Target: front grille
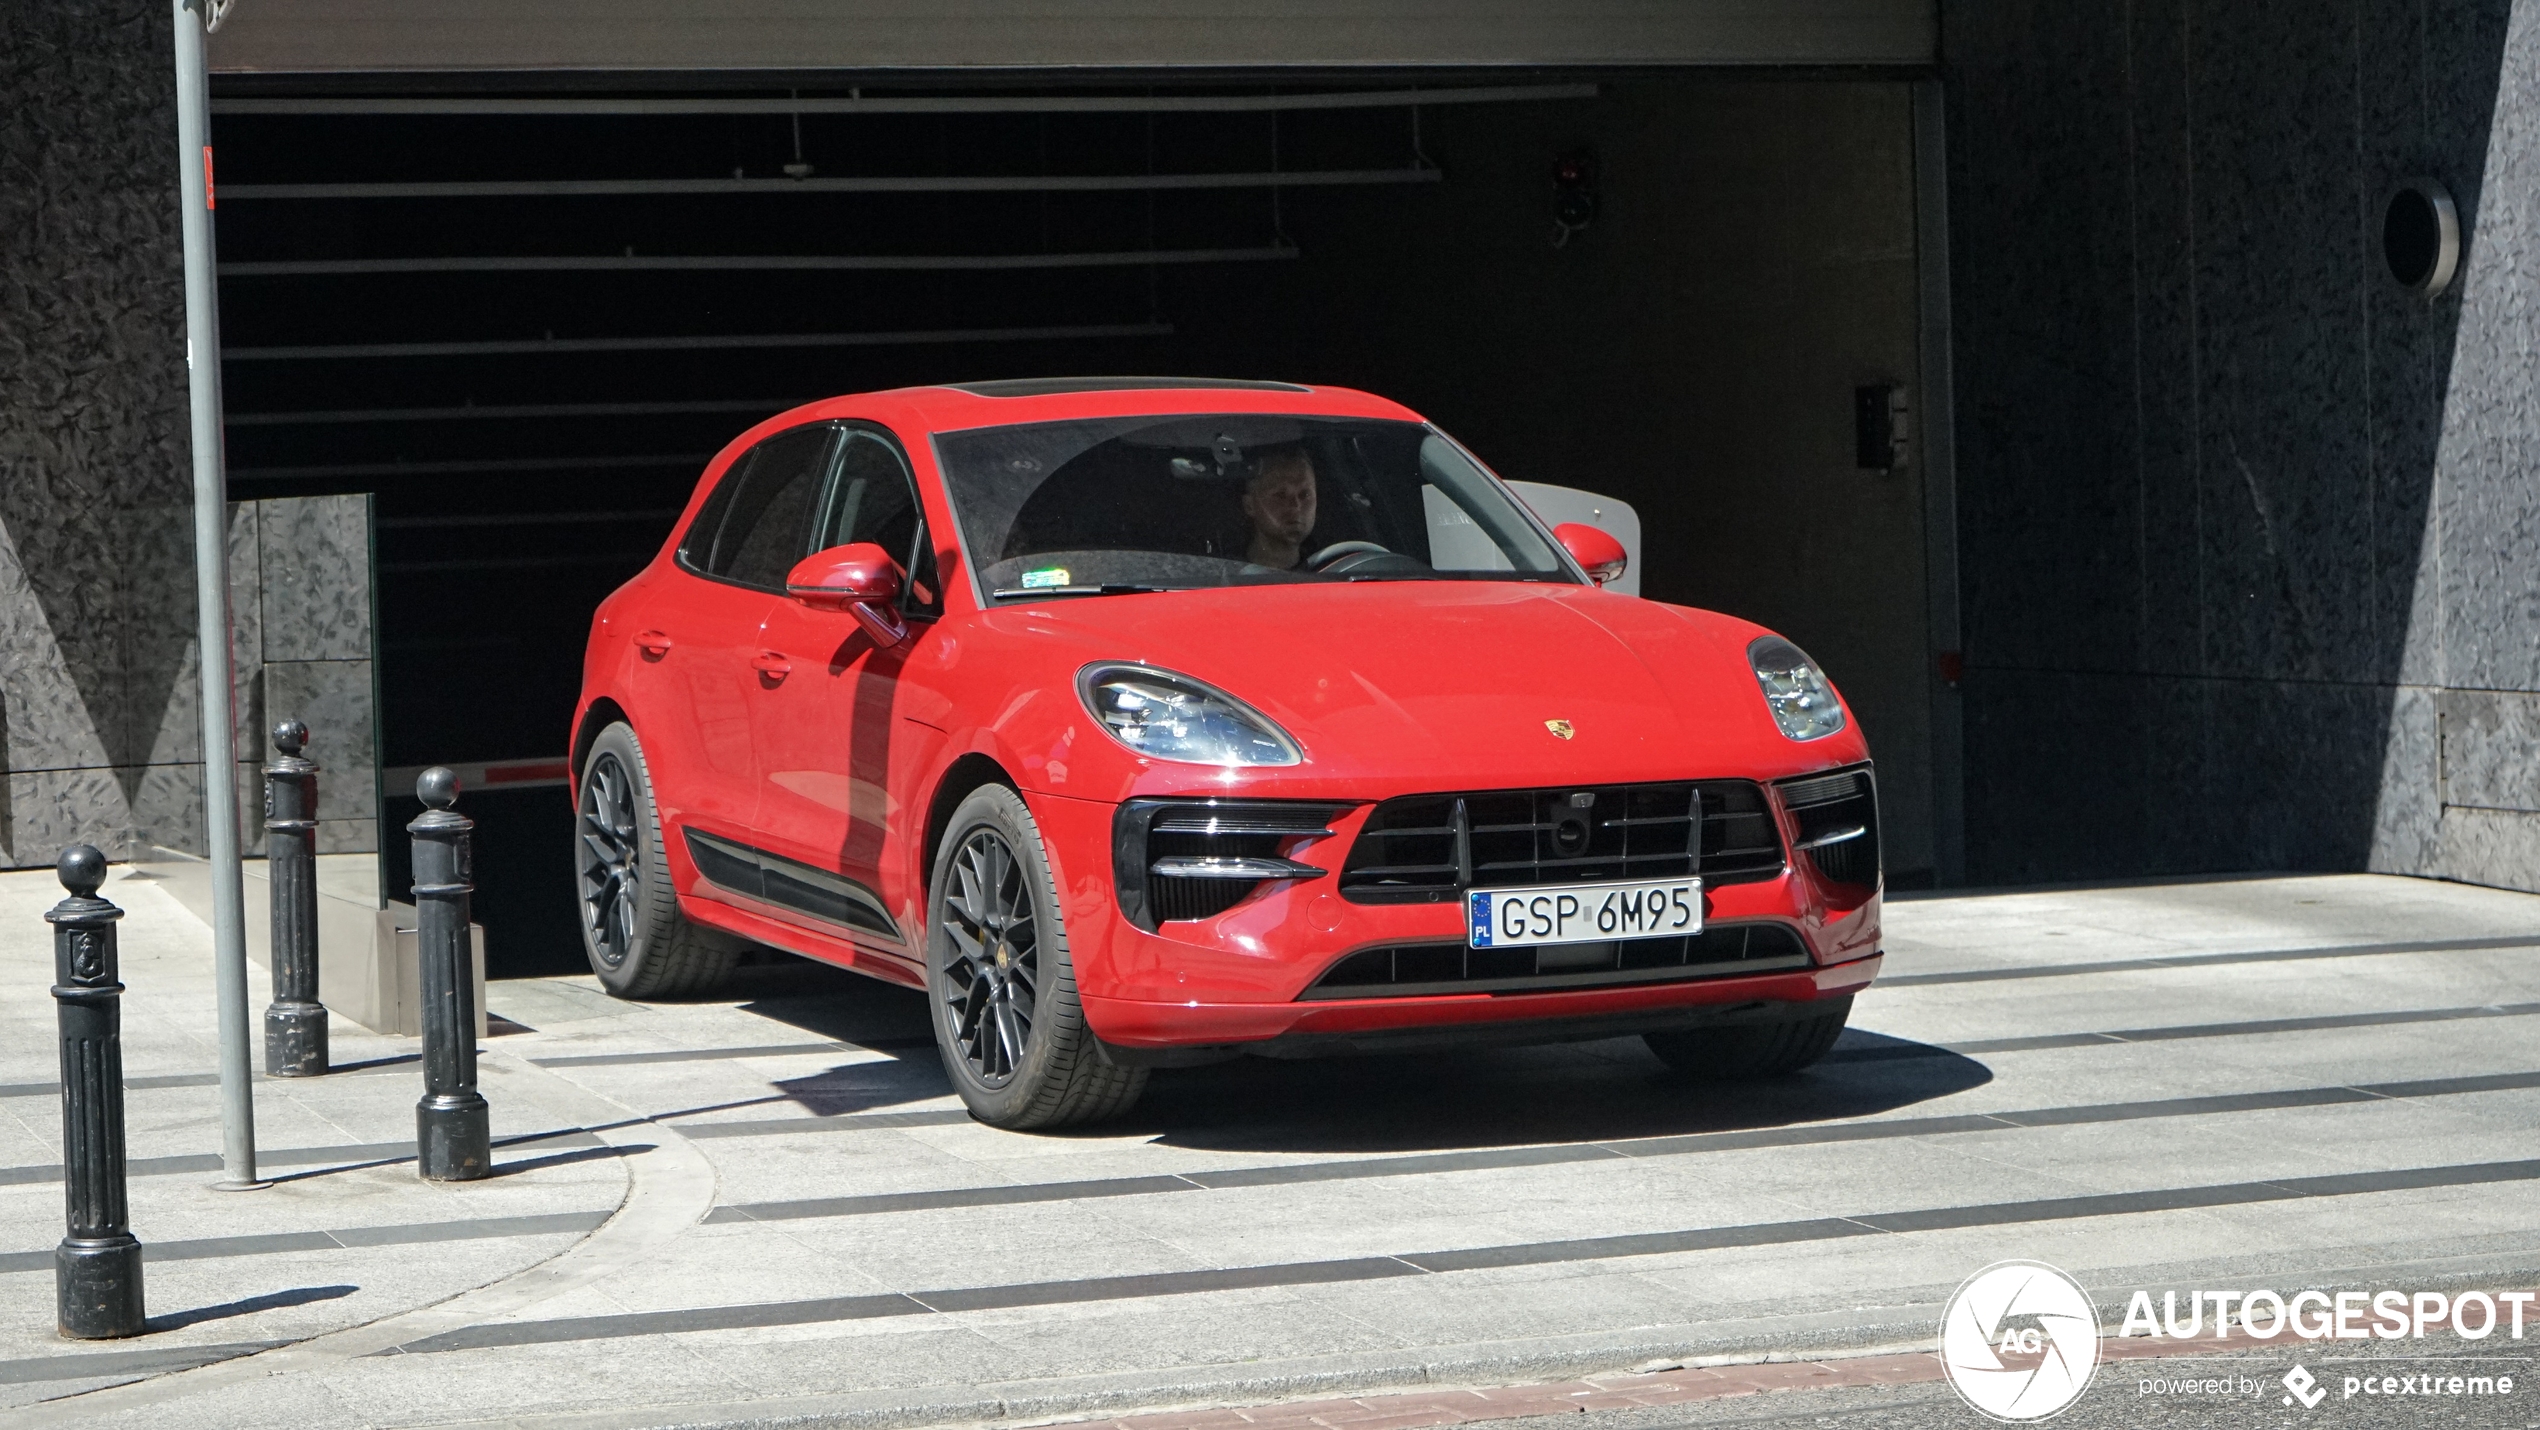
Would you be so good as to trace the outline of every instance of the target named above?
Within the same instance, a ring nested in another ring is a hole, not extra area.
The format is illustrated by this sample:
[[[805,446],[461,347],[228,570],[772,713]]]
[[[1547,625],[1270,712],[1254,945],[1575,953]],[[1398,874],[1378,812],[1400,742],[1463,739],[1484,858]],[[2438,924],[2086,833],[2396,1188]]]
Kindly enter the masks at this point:
[[[1356,951],[1335,964],[1299,997],[1305,1001],[1469,993],[1505,993],[1685,980],[1807,966],[1806,948],[1792,929],[1779,923],[1715,924],[1694,935],[1597,943],[1478,949],[1450,943],[1383,946]]]
[[[1340,883],[1344,897],[1362,904],[1454,901],[1465,889],[1699,875],[1711,886],[1775,877],[1784,867],[1780,838],[1760,786],[1748,780],[1719,780],[1408,796],[1385,801],[1373,810],[1352,849]]]
[[[1798,830],[1798,847],[1826,879],[1835,884],[1876,887],[1881,875],[1881,852],[1874,776],[1868,765],[1781,783],[1778,788]]]
[[[1235,906],[1285,867],[1296,872],[1285,877],[1312,877],[1323,872],[1285,858],[1301,841],[1330,835],[1330,825],[1349,807],[1322,803],[1204,799],[1141,799],[1124,802],[1114,820],[1115,887],[1124,913],[1137,925],[1153,931],[1160,922],[1211,918]]]

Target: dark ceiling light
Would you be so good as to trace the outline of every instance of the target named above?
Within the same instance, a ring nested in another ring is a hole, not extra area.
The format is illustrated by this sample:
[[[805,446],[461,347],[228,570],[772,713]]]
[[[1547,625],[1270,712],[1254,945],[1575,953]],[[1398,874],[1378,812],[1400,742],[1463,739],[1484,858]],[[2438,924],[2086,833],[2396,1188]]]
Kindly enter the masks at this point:
[[[1596,165],[1594,155],[1582,149],[1563,156],[1554,165],[1554,247],[1564,247],[1572,235],[1589,227],[1596,217],[1599,205],[1596,183]]]
[[[2383,229],[2383,253],[2392,277],[2403,287],[2430,300],[2445,292],[2455,276],[2459,260],[2460,234],[2457,209],[2448,191],[2435,179],[2420,177],[2404,181],[2393,191],[2386,206]]]

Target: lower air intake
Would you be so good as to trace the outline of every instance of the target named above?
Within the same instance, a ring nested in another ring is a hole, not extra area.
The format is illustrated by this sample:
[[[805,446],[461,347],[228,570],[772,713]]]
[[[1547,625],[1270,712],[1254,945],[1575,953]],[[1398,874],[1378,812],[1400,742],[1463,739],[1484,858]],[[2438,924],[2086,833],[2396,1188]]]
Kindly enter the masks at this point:
[[[1136,799],[1122,804],[1114,822],[1115,887],[1123,912],[1137,925],[1153,931],[1162,922],[1208,919],[1232,909],[1265,884],[1285,878],[1315,878],[1326,872],[1288,858],[1303,844],[1331,835],[1330,825],[1349,807],[1318,803],[1205,799]]]
[[[1873,771],[1866,765],[1782,783],[1777,787],[1798,828],[1797,850],[1831,883],[1850,886],[1877,887],[1882,871],[1877,803]]]
[[[1360,950],[1340,960],[1300,996],[1302,1000],[1402,997],[1448,994],[1537,992],[1624,984],[1670,982],[1807,967],[1810,959],[1796,931],[1780,923],[1714,924],[1695,935],[1598,943],[1474,949],[1455,943],[1392,945]]]

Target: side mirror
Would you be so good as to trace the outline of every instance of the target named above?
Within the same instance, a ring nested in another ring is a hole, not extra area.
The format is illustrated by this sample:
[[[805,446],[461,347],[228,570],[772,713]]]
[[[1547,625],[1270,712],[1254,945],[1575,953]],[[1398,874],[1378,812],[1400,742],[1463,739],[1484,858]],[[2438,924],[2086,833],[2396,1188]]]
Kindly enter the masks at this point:
[[[906,638],[907,630],[895,608],[905,581],[900,567],[881,546],[871,543],[857,543],[825,549],[802,560],[786,577],[786,591],[790,597],[813,609],[850,612],[879,646],[894,646]]]
[[[1599,528],[1582,523],[1564,523],[1555,527],[1553,534],[1563,547],[1600,587],[1624,575],[1628,563],[1627,552],[1619,540]]]

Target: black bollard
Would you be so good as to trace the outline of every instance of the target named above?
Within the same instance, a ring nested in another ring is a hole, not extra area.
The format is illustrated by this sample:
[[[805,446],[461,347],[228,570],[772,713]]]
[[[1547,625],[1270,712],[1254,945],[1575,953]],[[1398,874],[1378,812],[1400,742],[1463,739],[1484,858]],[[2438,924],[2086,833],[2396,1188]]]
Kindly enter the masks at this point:
[[[429,1180],[466,1180],[486,1177],[491,1169],[488,1106],[476,1087],[475,1009],[470,938],[471,820],[451,810],[460,789],[455,772],[437,765],[419,776],[415,792],[428,809],[410,824],[418,941],[426,1094],[417,1105],[419,1172]]]
[[[329,1071],[327,1010],[319,1000],[320,987],[315,870],[317,823],[317,763],[301,756],[309,735],[304,723],[288,719],[273,726],[272,738],[279,755],[264,768],[268,874],[271,894],[270,949],[273,1001],[265,1012],[265,1060],[268,1075],[276,1077],[315,1076]]]
[[[115,923],[124,911],[96,895],[107,871],[104,856],[84,843],[64,851],[57,870],[69,896],[44,916],[54,927],[62,1097],[67,1234],[56,1250],[59,1333],[79,1339],[122,1338],[145,1332],[141,1245],[129,1230],[118,967]]]

